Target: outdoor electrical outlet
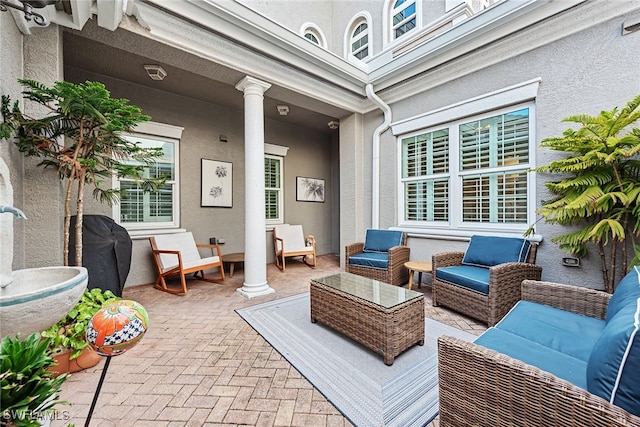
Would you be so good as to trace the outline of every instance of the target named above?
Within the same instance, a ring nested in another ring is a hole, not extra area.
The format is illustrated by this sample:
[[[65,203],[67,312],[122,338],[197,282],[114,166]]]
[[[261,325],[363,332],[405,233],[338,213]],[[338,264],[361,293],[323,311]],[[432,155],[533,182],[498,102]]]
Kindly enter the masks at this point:
[[[219,244],[223,244],[225,243],[225,239],[217,239],[217,243]]]
[[[580,259],[575,257],[565,257],[563,258],[562,259],[562,263],[564,266],[575,267],[579,267],[580,265]]]

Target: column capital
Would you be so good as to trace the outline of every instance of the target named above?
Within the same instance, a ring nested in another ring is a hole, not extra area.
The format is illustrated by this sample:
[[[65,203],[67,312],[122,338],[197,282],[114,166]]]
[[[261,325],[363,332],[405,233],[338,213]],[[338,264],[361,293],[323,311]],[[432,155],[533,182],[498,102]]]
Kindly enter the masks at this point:
[[[267,90],[271,87],[271,84],[265,82],[249,76],[245,76],[241,81],[236,84],[235,88],[240,91],[242,91],[246,94],[249,92],[253,92],[256,94],[262,95]]]

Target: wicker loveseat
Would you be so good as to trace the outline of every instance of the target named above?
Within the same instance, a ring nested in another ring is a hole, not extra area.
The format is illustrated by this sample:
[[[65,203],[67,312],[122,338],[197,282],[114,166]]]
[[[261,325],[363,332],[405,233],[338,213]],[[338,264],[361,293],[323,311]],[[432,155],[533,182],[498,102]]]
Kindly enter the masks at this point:
[[[408,270],[403,264],[409,261],[410,249],[406,244],[407,235],[402,231],[390,230],[367,229],[365,241],[350,244],[345,246],[345,271],[351,273],[398,286],[408,283]]]
[[[638,270],[634,270],[621,281],[613,295],[576,286],[526,280],[522,284],[522,300],[495,327],[490,328],[472,343],[443,335],[438,339],[440,427],[553,426],[607,427],[614,426],[640,426],[640,338],[638,320],[640,313],[640,283]]]
[[[535,265],[537,245],[525,239],[493,236],[473,236],[465,252],[449,252],[432,255],[432,267],[434,271],[432,301],[433,306],[443,305],[493,326],[520,300],[520,286],[524,279],[541,280],[542,268]]]

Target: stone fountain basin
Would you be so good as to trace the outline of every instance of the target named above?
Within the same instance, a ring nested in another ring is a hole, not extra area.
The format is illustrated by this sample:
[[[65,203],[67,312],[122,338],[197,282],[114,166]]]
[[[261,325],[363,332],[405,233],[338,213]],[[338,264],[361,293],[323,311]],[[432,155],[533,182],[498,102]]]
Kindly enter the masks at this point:
[[[34,332],[39,332],[47,329],[64,317],[78,302],[87,286],[88,280],[88,273],[86,268],[73,266],[66,267],[59,266],[55,267],[46,267],[18,270],[12,272],[13,282],[4,288],[0,288],[0,336],[14,336],[19,332],[22,338]]]

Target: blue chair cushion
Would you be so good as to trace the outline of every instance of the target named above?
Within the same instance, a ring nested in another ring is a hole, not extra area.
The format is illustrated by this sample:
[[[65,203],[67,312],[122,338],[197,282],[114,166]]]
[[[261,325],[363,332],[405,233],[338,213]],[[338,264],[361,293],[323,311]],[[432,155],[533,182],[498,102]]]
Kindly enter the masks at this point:
[[[511,310],[495,327],[502,330],[515,334],[536,343],[587,362],[594,347],[606,325],[604,320],[573,313],[545,305],[526,301],[519,301]]]
[[[638,267],[634,267],[617,285],[608,305],[605,320],[608,321],[615,316],[618,311],[629,304],[633,304],[640,296],[640,270]]]
[[[587,368],[587,390],[618,406],[635,415],[640,416],[640,335],[638,331],[640,324],[640,297],[628,304],[623,307],[608,321],[604,330],[594,347]]]
[[[364,245],[364,252],[388,252],[393,247],[403,245],[404,235],[403,231],[387,230],[367,229]]]
[[[366,252],[367,253],[362,253],[349,257],[349,265],[357,265],[367,267],[383,269],[388,269],[388,253]]]
[[[587,389],[586,373],[587,365],[585,361],[557,351],[504,330],[493,327],[487,330],[479,337],[474,342],[485,347],[507,355],[528,364],[553,374],[583,389]]]
[[[473,235],[465,252],[462,263],[470,265],[489,267],[508,262],[525,262],[528,256],[530,245],[528,240],[521,238],[516,238]]]
[[[460,266],[454,266],[437,268],[435,274],[437,279],[456,285],[463,287],[488,295],[489,289],[489,277],[490,271],[488,268],[466,265],[462,265]]]

